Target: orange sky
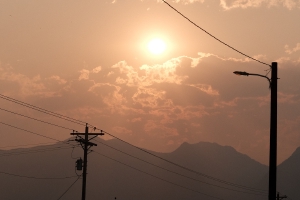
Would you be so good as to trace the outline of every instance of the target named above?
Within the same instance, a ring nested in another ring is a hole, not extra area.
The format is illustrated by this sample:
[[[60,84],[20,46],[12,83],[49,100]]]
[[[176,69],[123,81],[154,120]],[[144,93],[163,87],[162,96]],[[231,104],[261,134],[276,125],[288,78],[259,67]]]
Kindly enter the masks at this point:
[[[195,143],[201,141],[208,141],[230,146],[264,164],[268,163],[270,103],[268,84],[265,79],[257,77],[239,77],[232,74],[233,70],[246,71],[265,75],[269,67],[250,60],[221,44],[190,23],[160,1],[152,0],[139,0],[41,1],[25,0],[21,1],[3,0],[0,4],[0,93],[52,111],[85,121],[138,146],[157,151],[172,151],[183,142]],[[300,144],[299,86],[300,62],[300,2],[295,0],[252,0],[238,1],[178,0],[168,2],[200,26],[220,39],[241,51],[266,63],[278,62],[280,79],[278,83],[278,162],[282,163]],[[1,121],[16,126],[61,140],[69,137],[69,131],[49,126],[0,110]],[[1,125],[2,138],[0,142],[0,147],[51,142],[38,136]],[[85,131],[83,127],[54,118],[1,99],[1,108],[72,128],[79,131]],[[147,49],[147,42],[156,36],[167,43],[167,50],[161,55],[151,55]]]

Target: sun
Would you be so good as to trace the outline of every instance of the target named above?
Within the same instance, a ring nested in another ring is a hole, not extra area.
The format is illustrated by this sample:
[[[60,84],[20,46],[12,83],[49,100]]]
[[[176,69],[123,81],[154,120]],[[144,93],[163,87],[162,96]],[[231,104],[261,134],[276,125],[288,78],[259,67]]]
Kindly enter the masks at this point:
[[[166,49],[166,44],[162,39],[158,38],[153,38],[155,39],[151,39],[148,43],[148,50],[153,54],[158,55],[163,53]]]

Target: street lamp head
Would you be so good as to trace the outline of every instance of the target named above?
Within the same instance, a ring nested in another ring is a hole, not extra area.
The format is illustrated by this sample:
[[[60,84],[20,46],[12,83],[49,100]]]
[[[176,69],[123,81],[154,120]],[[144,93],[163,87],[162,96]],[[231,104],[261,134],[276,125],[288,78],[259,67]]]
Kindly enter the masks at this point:
[[[249,73],[245,72],[237,71],[232,72],[237,75],[249,76]]]

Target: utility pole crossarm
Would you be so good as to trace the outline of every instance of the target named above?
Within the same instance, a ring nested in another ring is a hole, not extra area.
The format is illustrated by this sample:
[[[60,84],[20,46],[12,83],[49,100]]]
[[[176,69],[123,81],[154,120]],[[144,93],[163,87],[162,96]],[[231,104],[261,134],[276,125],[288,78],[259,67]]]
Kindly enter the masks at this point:
[[[88,135],[93,136],[104,135],[104,133],[88,133]],[[72,132],[74,133],[70,133],[70,135],[84,135],[87,133],[82,133]]]

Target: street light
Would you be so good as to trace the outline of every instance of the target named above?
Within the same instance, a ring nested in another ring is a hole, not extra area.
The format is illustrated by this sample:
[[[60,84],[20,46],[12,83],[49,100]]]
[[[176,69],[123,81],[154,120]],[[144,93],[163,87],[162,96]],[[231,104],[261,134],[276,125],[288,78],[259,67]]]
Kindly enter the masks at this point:
[[[271,98],[270,119],[270,142],[269,173],[269,190],[268,199],[271,200],[275,200],[276,198],[276,178],[277,174],[276,170],[277,164],[277,78],[277,62],[272,62],[271,69],[271,79],[266,76],[258,74],[254,74],[245,72],[238,71],[232,72],[237,75],[250,76],[250,75],[255,76],[259,76],[268,79],[271,92]]]

